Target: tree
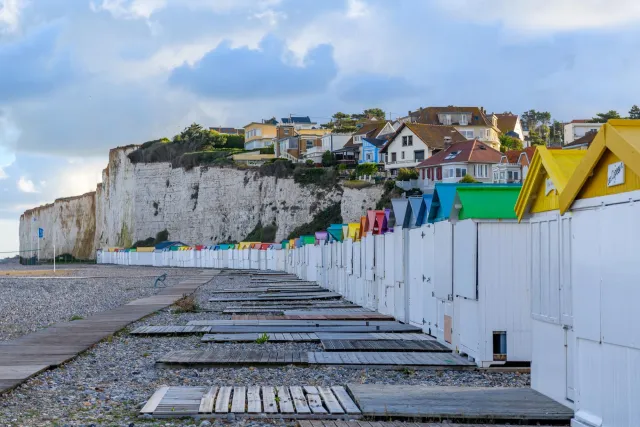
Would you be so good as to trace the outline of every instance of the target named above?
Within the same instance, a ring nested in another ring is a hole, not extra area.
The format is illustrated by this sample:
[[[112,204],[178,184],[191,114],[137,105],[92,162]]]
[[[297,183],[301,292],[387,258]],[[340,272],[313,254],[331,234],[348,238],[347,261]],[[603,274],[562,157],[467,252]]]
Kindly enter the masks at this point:
[[[530,145],[532,146],[541,145],[545,145],[545,141],[538,133],[538,132],[531,130],[528,137]]]
[[[374,118],[380,120],[385,120],[386,116],[385,112],[382,109],[378,108],[370,108],[372,109],[368,109],[364,110],[364,115],[369,119],[370,119]]]
[[[500,143],[500,151],[505,152],[509,150],[522,150],[523,146],[522,142],[518,139],[502,133],[499,137]]]
[[[525,130],[530,130],[534,129],[537,123],[537,115],[536,111],[532,109],[523,113],[521,117]]]
[[[637,105],[633,105],[629,111],[629,119],[640,119],[640,109]]]
[[[560,121],[554,120],[551,126],[550,131],[550,138],[549,140],[551,144],[560,146],[564,145],[564,125]]]
[[[329,167],[333,166],[337,163],[335,155],[330,151],[328,150],[323,153],[322,158],[322,166],[325,167]]]
[[[610,119],[619,119],[621,118],[619,114],[614,110],[609,110],[608,112],[604,113],[597,113],[596,117],[592,118],[590,122],[593,123],[605,123]]]

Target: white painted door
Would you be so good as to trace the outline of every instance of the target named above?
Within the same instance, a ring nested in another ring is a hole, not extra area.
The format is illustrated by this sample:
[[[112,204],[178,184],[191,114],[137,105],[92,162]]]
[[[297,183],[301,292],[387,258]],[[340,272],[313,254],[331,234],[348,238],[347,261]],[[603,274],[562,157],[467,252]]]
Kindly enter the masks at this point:
[[[423,298],[423,317],[425,320],[423,327],[423,331],[428,334],[435,335],[435,327],[437,316],[437,311],[434,284],[434,251],[435,247],[434,236],[434,227],[431,223],[421,228],[423,235],[423,253],[422,262],[424,279]]]
[[[424,260],[423,257],[423,232],[419,227],[408,231],[407,235],[408,239],[408,249],[407,253],[408,271],[407,289],[408,307],[408,319],[410,323],[416,326],[422,327],[424,318],[423,317],[424,290],[423,273]]]
[[[471,220],[466,220],[455,223],[454,241],[453,270],[453,295],[457,298],[461,298],[473,300],[478,300],[478,294],[477,281],[478,277],[477,262],[478,250],[478,234],[476,221]]]
[[[446,220],[435,224],[435,266],[434,270],[435,282],[434,286],[436,298],[448,301],[452,299],[453,289],[452,290],[453,282],[453,231],[452,224]]]
[[[567,399],[573,402],[575,397],[574,374],[574,350],[575,344],[573,328],[565,325],[564,327],[565,337],[565,353],[566,375],[566,395]]]
[[[395,242],[395,233],[388,233],[384,235],[384,251],[385,255],[384,262],[384,273],[383,284],[384,290],[381,294],[381,302],[379,310],[382,314],[393,315],[395,308],[395,303],[394,299],[395,295],[395,281],[394,277],[395,273],[395,258],[394,254]]]
[[[405,310],[406,303],[405,280],[405,260],[405,231],[401,228],[394,231],[394,238],[395,278],[394,276],[395,284],[394,301],[395,305],[394,312],[394,316],[397,320],[406,321]]]
[[[380,305],[382,304],[383,296],[385,292],[385,284],[384,280],[385,276],[385,258],[384,254],[385,244],[385,239],[384,235],[374,235],[375,255],[374,263],[375,269],[375,281],[374,286],[376,286],[375,301],[375,309],[380,312]]]

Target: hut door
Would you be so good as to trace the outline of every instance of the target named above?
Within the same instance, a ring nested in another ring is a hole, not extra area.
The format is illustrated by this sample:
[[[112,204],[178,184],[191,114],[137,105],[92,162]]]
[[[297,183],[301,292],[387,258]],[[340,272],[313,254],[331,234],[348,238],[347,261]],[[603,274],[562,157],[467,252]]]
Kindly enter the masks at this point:
[[[423,255],[420,259],[422,263],[423,310],[423,331],[431,335],[435,335],[435,327],[437,315],[436,299],[434,293],[434,233],[434,226],[430,224],[421,228],[421,231]]]
[[[565,353],[566,375],[566,395],[567,399],[573,402],[574,400],[574,375],[573,371],[574,367],[573,364],[574,342],[574,333],[572,328],[568,326],[564,326],[565,338]]]
[[[435,297],[442,300],[448,301],[452,300],[453,270],[453,232],[452,223],[443,221],[435,224],[435,268],[434,272],[435,280]]]
[[[424,263],[423,254],[423,250],[422,229],[416,227],[408,232],[409,243],[408,241],[408,250],[406,258],[409,272],[408,277],[408,315],[410,323],[417,326],[422,327],[423,323],[423,307],[424,299],[423,268]]]

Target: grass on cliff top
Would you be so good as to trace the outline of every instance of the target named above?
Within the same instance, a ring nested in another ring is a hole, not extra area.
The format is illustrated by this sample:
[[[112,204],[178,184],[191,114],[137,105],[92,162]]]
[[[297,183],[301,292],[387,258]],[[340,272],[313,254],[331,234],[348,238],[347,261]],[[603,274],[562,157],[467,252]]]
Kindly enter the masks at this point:
[[[347,188],[356,189],[362,189],[374,186],[375,184],[370,182],[358,180],[347,180],[342,183],[343,187]]]
[[[259,221],[255,228],[247,235],[243,241],[254,242],[275,242],[275,240],[278,228],[276,224],[266,225],[268,226],[264,226]]]
[[[303,235],[314,235],[316,231],[325,230],[332,224],[342,224],[341,207],[340,201],[329,206],[325,209],[317,213],[311,221],[296,228],[290,233],[287,239],[297,238]]]

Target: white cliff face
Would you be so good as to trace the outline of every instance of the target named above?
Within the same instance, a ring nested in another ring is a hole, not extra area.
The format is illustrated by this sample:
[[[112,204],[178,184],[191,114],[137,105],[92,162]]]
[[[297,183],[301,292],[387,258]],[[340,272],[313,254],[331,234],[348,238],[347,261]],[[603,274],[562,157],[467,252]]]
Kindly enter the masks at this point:
[[[80,259],[91,259],[95,258],[94,238],[95,234],[95,191],[80,196],[56,200],[54,203],[29,210],[21,215],[19,231],[21,256],[28,258],[34,256],[44,259],[52,259],[55,245],[55,254],[70,254]],[[38,228],[43,228],[44,234],[42,239],[38,239]],[[39,251],[37,250],[39,240]]]
[[[169,163],[132,164],[127,156],[134,148],[111,149],[108,168],[103,173],[103,183],[98,186],[91,206],[83,205],[80,225],[93,216],[93,234],[88,244],[83,230],[66,230],[73,244],[68,252],[78,257],[95,258],[95,248],[126,247],[137,241],[156,236],[158,232],[167,229],[170,239],[192,244],[207,244],[225,241],[242,241],[260,222],[263,226],[274,224],[278,227],[276,241],[284,239],[297,227],[313,220],[315,215],[334,203],[340,203],[343,222],[357,222],[367,209],[372,209],[383,194],[382,185],[361,190],[336,188],[327,190],[313,185],[299,185],[292,180],[260,175],[256,169],[197,167],[190,170],[179,168],[173,169]],[[21,220],[20,242],[22,247],[29,244],[27,211]],[[66,227],[73,227],[74,220],[65,220]],[[75,210],[70,218],[77,218],[80,211]],[[68,202],[56,201],[62,207]],[[70,237],[81,235],[82,239]],[[67,213],[73,209],[65,207]],[[54,219],[53,226],[59,228]]]

